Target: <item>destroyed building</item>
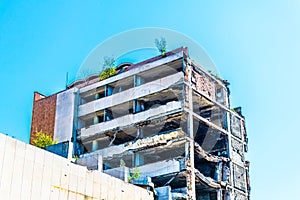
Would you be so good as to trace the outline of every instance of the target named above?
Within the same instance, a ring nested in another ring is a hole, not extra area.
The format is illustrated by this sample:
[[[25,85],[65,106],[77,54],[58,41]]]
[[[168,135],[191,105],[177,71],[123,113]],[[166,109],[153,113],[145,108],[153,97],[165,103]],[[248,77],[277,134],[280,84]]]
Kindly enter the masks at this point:
[[[85,165],[90,169],[99,170],[128,182],[147,188],[154,189],[157,199],[229,200],[243,200],[250,199],[249,169],[249,162],[244,159],[247,151],[247,137],[244,118],[239,107],[231,110],[228,87],[229,83],[210,73],[196,63],[189,57],[188,48],[183,47],[159,56],[134,64],[123,63],[117,67],[117,74],[101,81],[98,74],[90,76],[85,80],[80,80],[68,85],[66,90],[47,96],[35,92],[34,96],[32,118],[30,141],[35,138],[35,130],[42,130],[60,141],[58,145],[51,146],[47,149],[66,157],[70,155],[79,157],[76,162],[81,165]],[[131,178],[135,170],[139,173],[137,178]]]

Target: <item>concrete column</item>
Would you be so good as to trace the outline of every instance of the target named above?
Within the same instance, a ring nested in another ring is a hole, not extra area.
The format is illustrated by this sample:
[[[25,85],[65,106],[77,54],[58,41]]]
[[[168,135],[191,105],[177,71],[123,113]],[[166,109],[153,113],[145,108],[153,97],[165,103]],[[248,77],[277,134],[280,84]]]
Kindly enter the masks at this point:
[[[137,153],[133,153],[132,156],[132,167],[136,166],[135,165],[135,154]]]
[[[140,166],[144,164],[144,157],[138,153],[135,153],[135,166]]]
[[[135,166],[139,166],[139,154],[137,153],[135,153]]]
[[[94,151],[98,150],[98,141],[96,140],[92,142],[92,151]]]
[[[244,182],[246,189],[246,196],[250,195],[248,193],[247,173],[245,158],[245,146],[243,143],[242,148],[243,146],[243,151],[242,153],[244,158],[243,159],[243,164],[244,172],[243,177],[244,175],[244,181],[246,182]],[[242,129],[246,128],[242,125],[244,125],[244,123],[242,119],[240,121],[240,125],[241,129],[239,130],[241,130],[242,140],[243,141],[245,142],[246,138],[244,136],[244,130]]]
[[[220,162],[216,164],[214,178],[217,182],[221,180],[222,174],[221,175],[222,169],[222,162]]]
[[[107,85],[105,87],[105,96],[109,96],[113,94],[113,88],[111,86]]]
[[[67,159],[71,160],[73,157],[73,149],[74,147],[73,142],[69,141],[68,144],[68,155]]]
[[[95,116],[94,119],[94,124],[95,124],[99,123],[99,119],[98,116]]]
[[[228,166],[224,165],[223,166],[222,172],[223,170],[222,175],[222,181],[231,181],[229,180],[230,176],[230,168]]]
[[[137,75],[134,75],[134,87],[141,85],[144,83],[144,80],[142,79],[143,78]]]
[[[218,190],[217,193],[217,200],[222,200],[222,190]]]
[[[142,128],[138,128],[137,131],[137,138],[143,138],[143,132]]]
[[[194,159],[194,134],[193,129],[194,131],[193,124],[193,107],[192,94],[193,92],[191,80],[192,74],[192,68],[191,64],[187,63],[187,66],[186,71],[188,75],[188,85],[186,93],[188,102],[188,107],[189,111],[188,112],[187,129],[189,138],[191,139],[188,143],[188,148],[185,149],[189,151],[185,154],[189,156],[187,158],[188,164],[187,162],[188,167],[187,174],[187,184],[189,199],[192,200],[196,200],[196,191],[195,180]]]
[[[134,101],[134,112],[144,111],[142,110],[146,109],[144,107],[144,102],[143,101],[135,100]]]
[[[232,137],[231,132],[231,126],[232,126],[230,122],[230,112],[227,112],[227,116],[228,132],[228,147],[227,151],[229,152],[227,152],[229,156],[229,158],[232,158],[232,152],[231,137]],[[233,165],[231,160],[229,164],[230,172],[230,177],[229,175],[230,179],[229,182],[232,186],[233,184]]]
[[[102,155],[98,155],[97,162],[98,160],[98,171],[104,172],[103,171],[103,162]]]
[[[232,158],[232,141],[231,137],[232,139],[231,127],[230,112],[227,112],[227,118],[228,134],[228,148],[227,152],[229,156],[229,158]],[[229,170],[228,170],[230,174],[229,176],[229,180],[228,180],[231,186],[233,185],[233,164],[231,160],[229,163]],[[230,194],[226,195],[228,196],[228,199],[234,199],[232,198],[233,194],[233,191],[231,190],[226,191]]]

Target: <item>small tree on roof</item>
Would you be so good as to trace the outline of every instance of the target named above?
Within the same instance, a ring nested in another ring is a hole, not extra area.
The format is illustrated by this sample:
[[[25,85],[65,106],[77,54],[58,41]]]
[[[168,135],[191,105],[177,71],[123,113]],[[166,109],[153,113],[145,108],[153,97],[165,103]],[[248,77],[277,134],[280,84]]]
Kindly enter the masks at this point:
[[[107,78],[116,74],[115,61],[114,57],[104,57],[103,69],[105,69],[101,72],[100,73],[100,80],[103,80]]]
[[[32,140],[33,145],[43,149],[47,146],[53,145],[58,143],[58,139],[53,140],[53,138],[48,134],[42,131],[43,130],[37,131],[36,129],[35,136],[36,138]]]
[[[156,47],[163,57],[164,55],[165,57],[166,52],[167,48],[166,50],[167,43],[165,39],[166,38],[161,37],[160,40],[156,39],[155,38],[155,43]]]
[[[106,57],[108,56],[104,57],[104,61],[103,66],[104,69],[111,68],[115,67],[115,63],[116,61],[114,57],[113,56],[111,57]]]

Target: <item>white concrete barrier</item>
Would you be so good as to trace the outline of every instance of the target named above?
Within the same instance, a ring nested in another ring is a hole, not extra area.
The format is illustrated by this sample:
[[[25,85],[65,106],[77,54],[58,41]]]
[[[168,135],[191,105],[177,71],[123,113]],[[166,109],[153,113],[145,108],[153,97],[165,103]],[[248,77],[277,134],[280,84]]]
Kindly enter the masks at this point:
[[[145,200],[150,200],[154,199],[152,193],[144,189],[125,182],[98,171],[90,171],[85,167],[74,164],[64,158],[51,153],[44,150],[22,142],[0,133],[0,199],[11,199],[16,200],[20,199],[37,200],[43,199],[44,200],[72,199],[107,200],[124,200],[128,199]]]

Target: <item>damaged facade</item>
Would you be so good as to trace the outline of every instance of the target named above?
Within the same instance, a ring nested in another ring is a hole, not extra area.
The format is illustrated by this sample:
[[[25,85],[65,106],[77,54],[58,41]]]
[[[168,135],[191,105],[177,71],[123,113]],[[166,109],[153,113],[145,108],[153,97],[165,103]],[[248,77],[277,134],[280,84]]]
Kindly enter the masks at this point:
[[[72,144],[72,155],[80,156],[76,163],[86,166],[90,169],[99,170],[123,180],[155,191],[157,199],[229,200],[243,200],[250,199],[249,168],[249,162],[244,159],[247,151],[247,136],[245,126],[245,121],[240,109],[230,110],[228,82],[213,76],[188,57],[188,48],[180,48],[167,53],[164,57],[158,56],[134,65],[126,64],[121,65],[117,68],[118,74],[99,82],[99,75],[91,76],[85,81],[78,81],[68,86],[68,89],[48,97],[35,93],[31,131],[31,139],[34,138],[35,129],[48,131],[61,142]],[[130,179],[131,174],[137,168],[139,172],[139,178]],[[37,117],[40,115],[47,116],[48,110],[56,115],[49,120],[45,117]]]

